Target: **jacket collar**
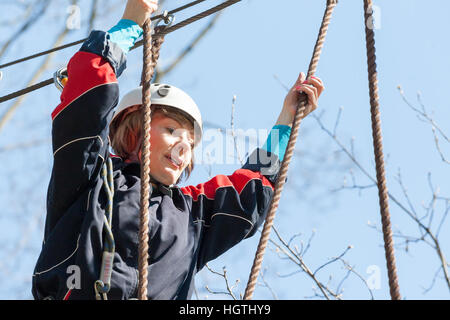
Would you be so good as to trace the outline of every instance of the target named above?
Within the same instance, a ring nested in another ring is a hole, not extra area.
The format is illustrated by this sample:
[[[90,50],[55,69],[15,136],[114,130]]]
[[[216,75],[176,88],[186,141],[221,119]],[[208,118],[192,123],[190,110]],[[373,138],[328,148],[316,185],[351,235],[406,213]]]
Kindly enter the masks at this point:
[[[168,186],[161,183],[152,177],[151,176],[152,192],[159,192],[165,195],[169,195],[172,199],[173,197],[173,189],[177,187],[172,186]],[[119,168],[125,173],[130,174],[135,176],[140,177],[141,170],[140,165],[138,162],[127,162],[121,161],[122,166]]]

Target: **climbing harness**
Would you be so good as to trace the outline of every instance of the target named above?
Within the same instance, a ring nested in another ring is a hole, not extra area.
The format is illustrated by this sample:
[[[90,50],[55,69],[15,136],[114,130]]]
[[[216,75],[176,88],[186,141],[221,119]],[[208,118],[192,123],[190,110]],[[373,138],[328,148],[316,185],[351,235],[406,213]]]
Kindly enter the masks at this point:
[[[110,290],[114,256],[115,252],[115,244],[112,229],[113,200],[114,194],[113,169],[112,161],[109,156],[106,163],[103,164],[102,170],[103,188],[107,196],[108,201],[103,221],[103,230],[105,234],[103,248],[102,260],[99,279],[94,284],[95,295],[97,300],[107,300],[107,295]]]

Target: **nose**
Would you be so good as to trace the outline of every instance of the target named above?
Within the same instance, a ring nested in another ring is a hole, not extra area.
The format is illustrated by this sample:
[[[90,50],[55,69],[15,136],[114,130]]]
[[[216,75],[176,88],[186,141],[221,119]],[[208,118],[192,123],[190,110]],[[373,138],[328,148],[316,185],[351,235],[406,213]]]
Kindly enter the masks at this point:
[[[173,149],[172,150],[172,154],[177,160],[181,160],[184,162],[188,160],[187,158],[191,148],[190,141],[190,135],[188,131],[186,130],[176,130],[176,132],[174,132],[174,136],[176,137],[176,141]]]
[[[188,152],[190,148],[190,146],[186,139],[183,139],[176,143],[175,150],[177,150],[177,154],[180,156],[181,156]]]

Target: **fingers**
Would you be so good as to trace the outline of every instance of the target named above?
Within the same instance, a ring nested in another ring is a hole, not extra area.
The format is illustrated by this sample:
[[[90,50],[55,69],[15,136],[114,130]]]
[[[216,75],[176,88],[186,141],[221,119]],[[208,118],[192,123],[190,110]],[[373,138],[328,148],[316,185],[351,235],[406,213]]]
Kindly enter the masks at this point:
[[[312,85],[318,89],[318,97],[323,92],[324,88],[324,86],[322,81],[320,78],[313,76],[312,76],[307,79],[306,78],[305,73],[301,72],[292,89],[294,89],[294,91],[297,86],[300,86],[304,84],[308,84]]]
[[[152,13],[156,11],[157,11],[158,7],[158,0],[145,0],[144,3],[149,11]]]
[[[324,89],[324,87],[323,83],[321,79],[316,77],[311,77],[308,79],[308,83],[312,85],[316,88],[317,88],[318,92],[318,96],[320,96]]]
[[[306,106],[306,110],[304,112],[304,116],[306,116],[313,111],[318,107],[318,100],[320,96],[324,89],[323,83],[321,79],[316,77],[311,77],[307,80],[303,81],[298,85],[293,88],[295,92],[307,94],[308,102]],[[298,80],[304,79],[301,75]]]
[[[140,0],[141,5],[146,12],[146,14],[148,17],[156,11],[158,10],[158,0]]]
[[[128,19],[134,21],[142,27],[148,19],[158,8],[158,0],[128,0],[122,19]]]
[[[306,77],[305,73],[301,72],[293,87],[294,90],[296,88],[294,87],[300,86],[306,79]]]
[[[319,100],[318,99],[324,90],[324,86],[322,80],[319,78],[313,76],[309,78],[308,79],[308,80],[303,81],[300,83],[296,82],[296,86],[295,84],[294,89],[296,91],[303,91],[300,89],[304,89],[306,87],[310,87],[313,91],[315,100]],[[301,77],[298,78],[301,79]]]
[[[312,108],[312,110],[311,111],[317,108],[318,104],[318,89],[311,85],[305,84],[302,85],[295,88],[297,92],[302,92],[306,94],[308,98],[308,106],[309,104]]]

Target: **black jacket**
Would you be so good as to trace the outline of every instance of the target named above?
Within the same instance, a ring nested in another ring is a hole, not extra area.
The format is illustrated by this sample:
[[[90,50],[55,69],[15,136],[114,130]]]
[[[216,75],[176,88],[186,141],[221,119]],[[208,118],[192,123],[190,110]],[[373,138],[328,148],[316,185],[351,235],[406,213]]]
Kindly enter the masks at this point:
[[[68,81],[61,96],[61,102],[52,114],[53,123],[52,130],[54,157],[53,168],[48,190],[47,213],[43,246],[34,271],[32,292],[35,299],[95,299],[94,283],[99,277],[104,240],[103,224],[107,200],[100,171],[109,154],[108,135],[108,126],[119,97],[119,87],[116,79],[125,68],[125,56],[119,47],[110,41],[107,33],[95,30],[68,63]],[[248,159],[245,165],[231,175],[219,175],[202,184],[180,188],[161,186],[153,190],[150,201],[148,289],[148,299],[189,299],[192,293],[195,275],[209,261],[217,257],[242,240],[254,234],[263,221],[273,193],[273,186],[278,175],[279,161],[277,157],[262,149],[256,149]],[[113,156],[114,192],[112,227],[115,243],[115,251],[109,299],[126,299],[135,298],[137,294],[138,273],[137,268],[140,195],[140,167],[138,163],[127,163]],[[80,272],[80,286],[76,288],[70,287],[68,282],[75,266]]]

